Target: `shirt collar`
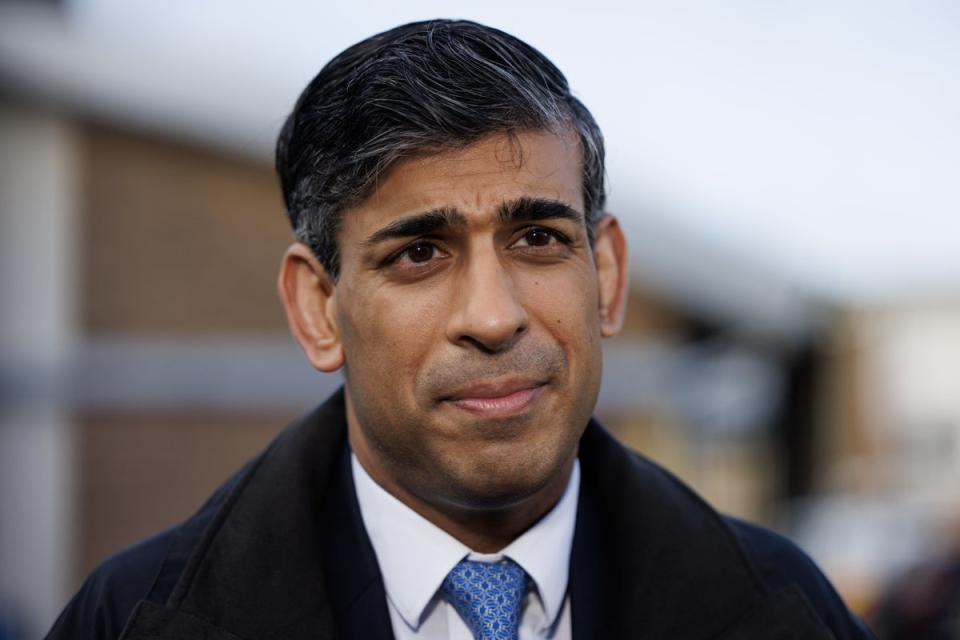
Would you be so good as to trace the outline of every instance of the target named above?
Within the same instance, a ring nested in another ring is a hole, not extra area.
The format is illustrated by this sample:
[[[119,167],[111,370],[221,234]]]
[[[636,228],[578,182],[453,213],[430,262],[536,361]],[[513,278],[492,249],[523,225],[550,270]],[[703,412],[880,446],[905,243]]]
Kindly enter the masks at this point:
[[[502,550],[501,554],[511,559],[524,569],[536,585],[544,609],[547,626],[551,626],[561,611],[567,590],[570,556],[574,534],[580,483],[579,460],[575,459],[566,489],[556,505],[532,527]]]
[[[497,554],[481,554],[472,552],[469,548],[415,512],[377,484],[358,461],[355,455],[351,454],[351,466],[361,515],[379,564],[388,598],[409,627],[417,630],[424,614],[449,571],[467,555],[474,560],[494,562],[507,556],[524,569],[536,585],[549,627],[554,623],[561,610],[566,595],[569,567],[579,493],[580,469],[576,459],[565,491],[558,503],[532,527]]]

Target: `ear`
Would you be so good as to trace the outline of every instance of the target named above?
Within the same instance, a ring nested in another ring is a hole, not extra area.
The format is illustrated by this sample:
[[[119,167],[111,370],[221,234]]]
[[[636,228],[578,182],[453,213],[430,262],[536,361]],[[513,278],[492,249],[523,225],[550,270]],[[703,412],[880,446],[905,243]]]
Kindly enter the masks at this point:
[[[314,367],[323,372],[333,372],[343,366],[344,356],[336,319],[336,306],[335,283],[307,246],[298,242],[290,246],[284,255],[278,279],[278,291],[286,313],[291,332]]]
[[[628,262],[626,241],[617,219],[613,215],[605,214],[597,224],[594,233],[594,255],[598,280],[598,309],[600,320],[601,332],[604,337],[609,337],[618,333],[623,325],[629,281],[628,274]]]

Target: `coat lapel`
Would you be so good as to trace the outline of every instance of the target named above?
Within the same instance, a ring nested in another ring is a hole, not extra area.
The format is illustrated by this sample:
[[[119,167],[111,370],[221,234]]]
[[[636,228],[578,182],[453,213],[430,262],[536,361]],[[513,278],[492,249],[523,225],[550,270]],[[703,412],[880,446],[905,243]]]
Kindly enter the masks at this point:
[[[769,594],[743,616],[733,627],[721,634],[717,640],[804,640],[830,639],[834,637],[823,625],[813,611],[799,587],[795,585],[780,591]]]
[[[346,638],[361,638],[373,640],[392,640],[393,636],[390,618],[387,610],[385,589],[375,554],[363,524],[352,476],[349,452],[345,447],[336,469],[337,487],[331,493],[330,512],[338,514],[342,526],[332,527],[325,545],[325,561],[327,569],[327,583],[337,587],[330,589],[330,600],[337,627]]]
[[[312,413],[287,428],[238,480],[208,523],[166,602],[143,602],[137,607],[122,637],[128,640],[152,638],[208,638],[212,640],[258,638],[327,640],[340,637],[391,638],[390,626],[380,574],[371,545],[362,524],[352,484],[346,436],[343,396],[341,391]]]
[[[832,637],[809,611],[800,593],[768,595],[731,531],[716,512],[666,472],[616,443],[597,423],[591,421],[581,442],[581,492],[570,569],[573,636],[576,640],[603,637],[676,640],[801,638],[812,639]],[[792,625],[802,630],[801,635],[770,635],[773,628],[786,630]],[[774,628],[768,623],[774,618],[781,623]]]

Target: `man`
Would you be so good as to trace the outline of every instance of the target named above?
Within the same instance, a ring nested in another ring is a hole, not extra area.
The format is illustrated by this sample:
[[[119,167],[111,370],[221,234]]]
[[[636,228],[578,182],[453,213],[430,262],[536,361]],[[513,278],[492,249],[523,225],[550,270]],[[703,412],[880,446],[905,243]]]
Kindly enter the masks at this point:
[[[610,638],[707,639],[870,637],[810,561],[790,543],[764,530],[720,516],[664,471],[618,445],[591,418],[600,383],[602,338],[620,330],[627,287],[626,245],[616,219],[604,213],[603,144],[597,125],[554,66],[534,49],[507,34],[469,22],[433,21],[402,26],[363,41],[334,58],[305,89],[279,138],[277,166],[297,242],[285,254],[278,285],[292,331],[312,364],[321,371],[344,370],[344,390],[286,430],[267,450],[228,481],[192,519],[110,559],[93,574],[59,619],[50,637],[143,638]]]

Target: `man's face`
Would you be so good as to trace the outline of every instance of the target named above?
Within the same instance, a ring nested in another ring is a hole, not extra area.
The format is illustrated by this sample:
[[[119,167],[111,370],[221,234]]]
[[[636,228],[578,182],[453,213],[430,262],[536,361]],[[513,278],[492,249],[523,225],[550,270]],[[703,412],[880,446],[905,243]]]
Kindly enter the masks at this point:
[[[389,171],[373,194],[359,206],[344,213],[339,238],[342,269],[333,294],[333,313],[344,355],[350,440],[362,463],[381,484],[433,504],[472,508],[506,508],[565,478],[596,400],[601,376],[600,326],[597,272],[584,221],[579,147],[573,139],[546,132],[527,132],[515,136],[491,135],[465,148],[401,161]]]

